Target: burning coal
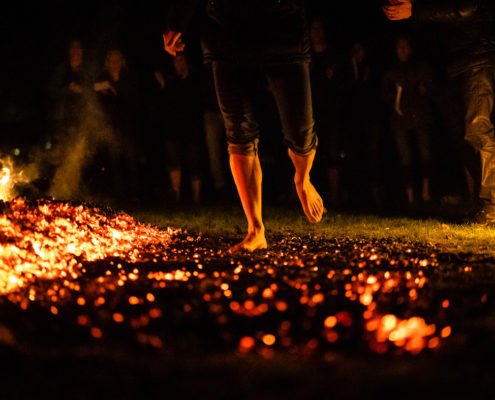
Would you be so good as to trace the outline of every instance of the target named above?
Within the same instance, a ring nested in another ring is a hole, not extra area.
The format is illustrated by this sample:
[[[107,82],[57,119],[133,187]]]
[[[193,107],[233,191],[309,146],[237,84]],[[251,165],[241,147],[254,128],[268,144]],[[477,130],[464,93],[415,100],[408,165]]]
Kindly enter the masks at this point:
[[[163,257],[174,234],[174,230],[162,231],[149,225],[136,222],[132,217],[124,213],[105,212],[97,207],[45,200],[29,202],[21,198],[17,198],[12,201],[3,204],[4,209],[0,219],[0,294],[5,294],[21,289],[34,280],[45,279],[75,279],[81,275],[82,263],[113,258],[117,258],[127,263],[144,262],[151,258]],[[6,171],[3,176],[7,179],[9,175]]]
[[[4,319],[3,324],[21,337],[29,337],[18,324],[19,317],[29,320],[41,310],[30,305],[35,304],[55,316],[60,316],[49,335],[54,338],[66,329],[68,338],[86,331],[92,340],[101,340],[108,344],[123,337],[135,338],[140,345],[151,346],[156,349],[181,347],[184,331],[192,342],[206,341],[211,348],[222,348],[226,345],[242,354],[253,353],[269,358],[280,352],[310,356],[317,353],[329,358],[336,349],[360,348],[363,343],[374,353],[418,354],[426,350],[438,350],[444,347],[453,330],[450,319],[451,301],[444,292],[435,293],[429,279],[439,272],[440,260],[432,247],[400,242],[333,239],[310,236],[302,238],[288,234],[273,238],[274,248],[263,252],[233,257],[223,250],[225,242],[170,229],[165,231],[136,221],[130,215],[85,204],[43,199],[29,201],[18,197],[0,205],[0,300],[20,306],[10,321]],[[471,267],[461,266],[461,274],[469,273]],[[200,335],[190,335],[197,327],[203,330]]]

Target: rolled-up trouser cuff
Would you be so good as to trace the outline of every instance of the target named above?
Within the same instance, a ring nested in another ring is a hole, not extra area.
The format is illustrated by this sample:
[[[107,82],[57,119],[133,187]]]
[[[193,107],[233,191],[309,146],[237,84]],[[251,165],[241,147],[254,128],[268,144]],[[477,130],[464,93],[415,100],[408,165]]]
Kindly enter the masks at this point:
[[[236,155],[255,156],[258,154],[258,149],[259,139],[255,139],[251,141],[246,143],[228,143],[228,153],[232,155]]]
[[[318,145],[318,139],[316,135],[315,135],[313,140],[312,140],[311,144],[304,147],[296,146],[286,141],[287,146],[291,151],[300,156],[308,156],[312,154],[316,149]]]

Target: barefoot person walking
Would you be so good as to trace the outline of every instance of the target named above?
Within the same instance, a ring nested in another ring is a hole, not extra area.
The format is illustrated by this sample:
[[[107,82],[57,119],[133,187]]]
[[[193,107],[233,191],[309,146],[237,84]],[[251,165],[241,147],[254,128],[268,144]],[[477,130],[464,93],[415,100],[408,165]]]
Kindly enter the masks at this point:
[[[202,23],[202,43],[204,62],[211,62],[218,101],[224,120],[227,136],[230,167],[248,224],[248,231],[244,240],[233,247],[231,251],[266,249],[267,244],[262,216],[262,172],[258,151],[260,128],[255,115],[256,98],[253,89],[253,77],[261,75],[268,81],[278,109],[285,142],[288,148],[288,154],[295,168],[294,183],[306,217],[312,223],[320,222],[324,212],[323,200],[309,179],[316,152],[317,137],[314,127],[309,68],[310,54],[310,43],[307,30],[304,0],[172,0],[167,28],[163,36],[165,50],[174,56],[185,49],[182,37],[197,7],[202,4],[205,11]]]

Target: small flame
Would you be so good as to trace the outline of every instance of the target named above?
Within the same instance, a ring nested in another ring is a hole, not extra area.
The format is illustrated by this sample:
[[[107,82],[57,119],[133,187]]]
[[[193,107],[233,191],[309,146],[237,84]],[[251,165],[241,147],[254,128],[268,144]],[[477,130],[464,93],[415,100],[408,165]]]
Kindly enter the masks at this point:
[[[20,183],[27,183],[29,180],[25,175],[23,170],[15,168],[13,160],[9,157],[0,158],[0,201],[9,201],[13,199],[17,196],[16,186]]]
[[[4,165],[0,170],[0,200],[7,201],[11,199],[12,186],[12,169],[7,161],[3,160],[0,160],[0,165]]]

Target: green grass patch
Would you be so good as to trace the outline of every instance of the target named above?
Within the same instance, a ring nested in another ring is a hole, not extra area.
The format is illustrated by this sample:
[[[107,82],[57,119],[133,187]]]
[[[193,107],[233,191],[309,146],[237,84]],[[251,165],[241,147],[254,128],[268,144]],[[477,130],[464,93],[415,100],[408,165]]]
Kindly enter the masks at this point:
[[[303,214],[297,209],[269,207],[264,210],[264,219],[268,237],[275,235],[289,233],[297,235],[314,235],[326,238],[339,238],[346,237],[368,239],[392,239],[397,240],[428,243],[438,247],[443,251],[455,253],[470,253],[486,256],[495,256],[495,228],[474,224],[458,224],[446,223],[439,219],[429,218],[385,217],[374,215],[349,214],[347,213],[327,214],[320,224],[314,225],[308,223]],[[193,210],[173,210],[137,212],[133,214],[138,220],[164,228],[169,227],[179,228],[194,233],[202,233],[209,236],[220,236],[236,238],[241,238],[245,232],[247,225],[244,216],[239,206],[231,207],[206,207]]]

